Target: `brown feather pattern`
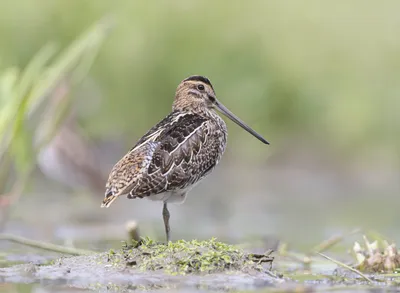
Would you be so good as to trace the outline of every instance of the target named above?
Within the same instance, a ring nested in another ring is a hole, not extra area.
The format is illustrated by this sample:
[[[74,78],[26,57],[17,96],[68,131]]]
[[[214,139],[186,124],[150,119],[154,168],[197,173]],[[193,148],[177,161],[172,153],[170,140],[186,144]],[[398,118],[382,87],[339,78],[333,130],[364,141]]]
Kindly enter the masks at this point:
[[[220,159],[226,143],[225,123],[216,114],[209,117],[193,113],[183,113],[179,111],[174,111],[160,122],[141,138],[128,154],[123,157],[114,167],[110,175],[106,189],[106,197],[115,197],[126,194],[128,198],[141,198],[170,191],[183,190],[196,183],[212,170]],[[102,203],[107,206],[106,202]]]
[[[163,201],[163,208],[162,212],[167,242],[170,241],[170,232],[168,203],[181,203],[185,200],[187,192],[198,182],[213,170],[221,158],[225,150],[227,139],[227,131],[225,122],[215,113],[216,108],[226,116],[264,143],[269,144],[266,140],[243,122],[218,101],[213,87],[209,79],[203,76],[194,75],[184,79],[177,87],[171,113],[145,134],[127,154],[113,167],[106,185],[106,193],[101,207],[107,207],[121,195],[125,195],[129,198],[146,198]]]

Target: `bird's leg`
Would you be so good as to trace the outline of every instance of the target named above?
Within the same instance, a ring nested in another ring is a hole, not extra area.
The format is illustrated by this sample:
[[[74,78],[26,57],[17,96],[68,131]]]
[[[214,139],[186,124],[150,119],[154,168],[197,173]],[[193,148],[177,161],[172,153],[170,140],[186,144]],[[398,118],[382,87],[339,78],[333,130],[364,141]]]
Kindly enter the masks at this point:
[[[170,240],[170,229],[169,222],[170,214],[167,207],[167,203],[165,201],[163,205],[163,210],[162,215],[163,213],[163,218],[164,222],[166,235],[167,240],[167,244]]]

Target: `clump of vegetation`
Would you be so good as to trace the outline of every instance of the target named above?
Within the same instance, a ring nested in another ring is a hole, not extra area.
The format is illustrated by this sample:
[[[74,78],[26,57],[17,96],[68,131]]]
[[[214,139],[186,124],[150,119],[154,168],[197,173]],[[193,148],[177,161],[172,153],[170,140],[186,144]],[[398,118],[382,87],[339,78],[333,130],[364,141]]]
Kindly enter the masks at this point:
[[[361,271],[368,272],[383,272],[387,273],[400,272],[400,255],[394,243],[390,244],[385,240],[379,246],[378,241],[370,242],[364,235],[364,243],[364,247],[357,242],[356,241],[353,247],[353,251],[358,262],[357,269]]]
[[[161,270],[171,274],[207,273],[211,273],[227,271],[240,271],[242,272],[261,271],[265,270],[262,264],[267,263],[272,264],[273,259],[270,255],[272,251],[269,251],[264,254],[252,254],[246,253],[232,245],[219,242],[214,238],[206,241],[199,241],[195,240],[189,241],[180,240],[175,242],[169,242],[168,244],[158,243],[148,238],[144,238],[132,245],[125,245],[120,252],[109,251],[108,256],[108,261],[116,265],[122,264],[143,270]]]

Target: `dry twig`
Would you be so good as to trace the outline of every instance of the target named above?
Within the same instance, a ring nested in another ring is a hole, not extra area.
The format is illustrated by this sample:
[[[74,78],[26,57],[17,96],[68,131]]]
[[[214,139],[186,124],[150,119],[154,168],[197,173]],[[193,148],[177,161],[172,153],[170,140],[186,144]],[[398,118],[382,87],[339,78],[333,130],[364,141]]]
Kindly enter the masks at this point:
[[[321,253],[317,253],[321,256],[344,268],[345,268],[357,274],[363,278],[370,283],[374,282],[368,277],[364,274],[360,272],[360,271],[345,264],[339,261],[329,257],[328,256]]]
[[[9,234],[0,234],[0,240],[4,240],[9,241],[28,246],[42,249],[59,253],[67,254],[72,255],[87,255],[95,252],[87,250],[79,249],[57,245],[55,244],[38,241],[25,238],[20,236]]]

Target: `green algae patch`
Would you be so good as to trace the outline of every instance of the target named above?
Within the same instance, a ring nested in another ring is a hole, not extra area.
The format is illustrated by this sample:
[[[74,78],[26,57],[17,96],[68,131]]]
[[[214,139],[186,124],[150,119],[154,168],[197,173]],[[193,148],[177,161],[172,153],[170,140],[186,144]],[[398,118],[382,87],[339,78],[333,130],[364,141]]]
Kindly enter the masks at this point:
[[[211,273],[231,271],[238,271],[248,273],[254,271],[261,272],[266,270],[265,263],[272,264],[273,259],[270,255],[272,251],[269,251],[264,254],[256,254],[246,253],[235,246],[220,242],[213,238],[211,240],[201,241],[194,240],[190,241],[181,240],[167,244],[155,242],[149,238],[145,238],[140,241],[132,244],[134,245],[124,245],[122,249],[117,252],[111,250],[108,254],[108,262],[114,265],[118,266],[122,265],[135,268],[144,271],[156,271],[161,270],[171,274]]]

